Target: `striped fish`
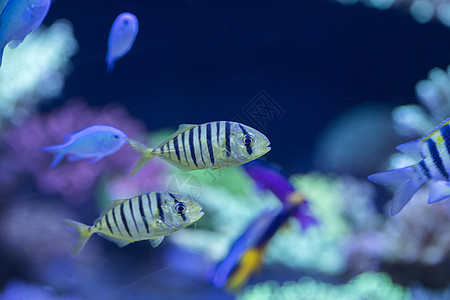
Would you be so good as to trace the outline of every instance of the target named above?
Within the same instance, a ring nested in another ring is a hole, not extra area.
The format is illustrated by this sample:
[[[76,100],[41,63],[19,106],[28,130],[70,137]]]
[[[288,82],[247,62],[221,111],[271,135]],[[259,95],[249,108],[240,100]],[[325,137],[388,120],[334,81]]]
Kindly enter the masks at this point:
[[[126,138],[134,149],[142,155],[140,160],[136,164],[131,174],[134,175],[154,157],[158,156],[166,161],[182,170],[215,169],[219,169],[239,165],[258,158],[266,153],[270,150],[270,142],[267,137],[258,131],[245,125],[236,122],[226,121],[217,121],[198,125],[184,124],[180,125],[178,130],[172,135],[155,148],[151,148],[137,141],[130,138]]]
[[[403,168],[375,174],[368,177],[372,182],[394,188],[394,195],[391,215],[397,214],[409,201],[422,184],[429,182],[429,194],[428,203],[432,203],[440,201],[450,196],[450,122],[450,118],[448,118],[432,131],[422,138],[396,147],[396,149],[418,161],[417,164]]]
[[[75,255],[79,253],[94,232],[122,247],[134,242],[148,239],[153,247],[157,247],[162,241],[165,236],[184,228],[197,221],[203,216],[202,207],[196,202],[183,195],[169,192],[151,192],[128,199],[115,201],[103,211],[100,217],[90,226],[71,220],[64,220],[65,225],[80,235],[74,245],[73,254]]]

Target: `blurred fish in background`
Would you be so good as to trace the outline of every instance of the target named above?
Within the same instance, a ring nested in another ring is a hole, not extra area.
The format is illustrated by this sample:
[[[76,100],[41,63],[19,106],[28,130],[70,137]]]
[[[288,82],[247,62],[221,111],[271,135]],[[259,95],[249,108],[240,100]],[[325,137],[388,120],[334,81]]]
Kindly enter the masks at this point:
[[[112,72],[116,61],[128,53],[131,49],[133,45],[138,32],[139,25],[137,17],[133,13],[126,12],[119,15],[115,20],[111,28],[108,40],[108,46],[106,58],[107,70],[108,72]]]
[[[293,199],[298,197],[302,198],[301,193],[296,190],[289,181],[289,179],[273,166],[261,161],[257,161],[244,165],[244,168],[247,173],[254,181],[259,189],[263,191],[270,191],[280,200],[283,205],[287,206],[292,205]],[[312,216],[309,208],[308,201],[304,199],[298,203],[298,207],[297,212],[292,213],[294,217],[297,218],[304,230],[311,226],[318,224],[317,219]]]
[[[231,291],[236,292],[241,291],[253,274],[258,271],[262,271],[264,250],[271,239],[274,235],[286,222],[288,218],[295,214],[298,214],[298,209],[305,199],[299,192],[295,194],[291,194],[287,197],[283,207],[280,211],[265,211],[248,225],[247,229],[243,233],[236,241],[231,248],[227,256],[216,266],[211,268],[206,274],[206,280],[210,282],[215,286],[219,288],[225,287]]]
[[[5,47],[8,43],[10,48],[15,48],[21,43],[26,36],[35,30],[40,26],[47,14],[51,4],[51,0],[29,0],[25,1],[21,0],[9,0],[2,12],[0,16],[0,65],[1,67],[4,46]]]

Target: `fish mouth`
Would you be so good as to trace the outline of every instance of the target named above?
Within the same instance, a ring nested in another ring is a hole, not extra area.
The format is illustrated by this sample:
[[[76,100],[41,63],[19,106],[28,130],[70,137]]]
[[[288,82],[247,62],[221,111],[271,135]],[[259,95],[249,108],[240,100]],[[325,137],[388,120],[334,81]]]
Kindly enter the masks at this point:
[[[265,154],[271,150],[270,143],[269,143],[264,150],[261,156]]]
[[[197,221],[204,216],[204,211],[203,213],[202,208],[201,208],[195,212],[194,213],[194,214],[191,220],[192,222],[192,223]]]

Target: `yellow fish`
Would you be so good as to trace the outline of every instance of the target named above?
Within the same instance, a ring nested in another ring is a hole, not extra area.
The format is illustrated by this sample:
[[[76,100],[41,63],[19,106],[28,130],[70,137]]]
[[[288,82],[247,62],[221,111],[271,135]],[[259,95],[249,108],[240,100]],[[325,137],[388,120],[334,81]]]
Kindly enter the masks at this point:
[[[64,220],[64,224],[79,234],[79,236],[74,245],[73,252],[74,256],[79,253],[94,232],[122,247],[134,242],[148,239],[153,247],[157,247],[162,241],[164,237],[186,227],[200,219],[204,214],[201,205],[187,197],[179,194],[168,192],[151,192],[130,199],[114,201],[111,205],[104,210],[99,218],[90,226],[71,220]]]
[[[255,129],[250,127],[236,122],[226,121],[217,121],[198,125],[182,124],[176,132],[155,148],[151,148],[141,143],[130,138],[126,138],[134,149],[142,155],[141,159],[137,162],[131,174],[135,174],[153,158],[157,155],[169,163],[183,170],[214,169],[219,169],[239,165],[256,159],[270,151],[270,142],[267,137]]]

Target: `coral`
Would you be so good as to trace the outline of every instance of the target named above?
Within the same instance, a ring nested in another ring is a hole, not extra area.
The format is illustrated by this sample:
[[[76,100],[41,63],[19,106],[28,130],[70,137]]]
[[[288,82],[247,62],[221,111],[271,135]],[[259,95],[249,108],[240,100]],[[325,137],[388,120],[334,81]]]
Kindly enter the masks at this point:
[[[351,5],[360,2],[368,6],[383,10],[395,7],[407,8],[414,19],[415,20],[420,23],[426,23],[434,19],[436,19],[446,26],[450,26],[450,1],[446,0],[335,0],[338,2],[345,5]]]
[[[393,300],[410,299],[410,291],[398,285],[394,284],[388,275],[383,273],[364,273],[357,276],[346,284],[336,285],[320,282],[308,277],[303,278],[296,282],[286,282],[281,285],[277,282],[271,281],[265,282],[248,288],[236,299],[243,300],[250,300],[255,299],[262,300],[269,299],[273,300],[292,299],[325,299],[344,299],[353,300],[366,299],[379,300],[389,299]]]
[[[449,77],[450,71],[450,65],[446,71],[439,68],[434,68],[428,72],[428,78],[418,82],[415,89],[417,98],[422,105],[427,108],[430,114],[434,119],[435,122],[439,122],[446,118],[450,115],[450,81]]]
[[[0,69],[0,128],[4,119],[10,119],[13,123],[18,124],[22,123],[24,119],[32,113],[41,100],[51,98],[57,96],[63,89],[65,78],[68,74],[70,70],[68,62],[71,57],[78,51],[78,44],[74,37],[72,27],[69,21],[65,20],[58,20],[46,29],[44,25],[34,33],[29,35],[17,48],[13,49],[5,48],[2,65]]]
[[[320,225],[303,232],[296,220],[290,220],[288,228],[277,233],[268,245],[264,261],[267,265],[280,264],[295,270],[302,269],[308,271],[323,273],[332,275],[341,273],[347,269],[344,243],[352,234],[354,230],[364,230],[378,225],[379,219],[371,199],[373,192],[373,187],[368,183],[362,183],[349,177],[341,179],[337,177],[329,177],[318,174],[291,176],[291,181],[298,190],[302,191],[310,202],[312,214],[318,219]],[[189,228],[172,236],[174,242],[183,247],[204,255],[207,260],[218,261],[226,255],[226,251],[251,221],[265,209],[279,207],[279,201],[271,194],[259,194],[252,190],[253,183],[248,179],[240,168],[234,168],[222,171],[224,176],[218,176],[216,182],[212,185],[209,178],[200,173],[195,174],[202,184],[203,189],[202,196],[199,200],[207,213],[195,229]],[[235,192],[233,193],[226,187],[231,184]],[[351,227],[356,224],[355,228]]]
[[[9,207],[2,209],[0,216],[0,243],[2,246],[2,270],[0,270],[0,275],[5,272],[16,272],[14,265],[27,265],[26,270],[27,274],[20,274],[30,276],[33,278],[40,278],[51,264],[56,262],[60,259],[66,258],[67,259],[70,255],[74,237],[62,224],[61,220],[64,218],[71,218],[75,215],[71,212],[61,203],[31,196],[21,198],[9,199]],[[84,256],[77,258],[76,262],[82,265],[91,267],[98,265],[96,258],[102,251],[99,247],[99,241],[94,240],[90,244]],[[10,263],[11,267],[7,267]]]
[[[447,200],[432,204],[427,203],[428,192],[426,187],[417,192],[410,202],[398,216],[389,219],[382,228],[383,238],[385,241],[383,249],[381,253],[384,259],[391,262],[401,262],[409,264],[415,263],[419,263],[427,265],[436,265],[444,261],[450,257],[450,233],[446,229],[450,224],[450,202]]]
[[[419,285],[415,285],[411,287],[411,300],[422,300],[424,299],[429,300],[433,300],[450,299],[450,286],[447,286],[447,288],[438,290],[432,290]]]

